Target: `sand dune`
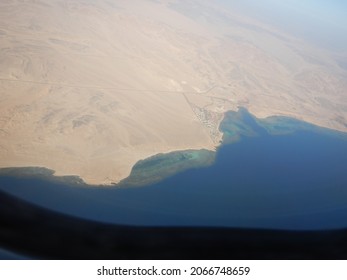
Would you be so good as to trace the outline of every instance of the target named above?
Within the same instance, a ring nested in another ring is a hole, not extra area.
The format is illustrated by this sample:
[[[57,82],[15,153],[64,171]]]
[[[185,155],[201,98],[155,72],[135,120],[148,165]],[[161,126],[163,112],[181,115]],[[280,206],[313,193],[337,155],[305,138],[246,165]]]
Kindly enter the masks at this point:
[[[57,175],[77,175],[90,184],[112,184],[128,176],[132,167],[137,161],[158,153],[189,149],[216,149],[222,136],[217,127],[225,112],[243,105],[258,117],[277,115],[291,116],[319,125],[347,132],[347,70],[343,66],[347,54],[330,53],[254,20],[223,9],[210,1],[155,1],[135,0],[131,1],[45,0],[11,1],[0,2],[0,167],[42,166],[55,170]]]

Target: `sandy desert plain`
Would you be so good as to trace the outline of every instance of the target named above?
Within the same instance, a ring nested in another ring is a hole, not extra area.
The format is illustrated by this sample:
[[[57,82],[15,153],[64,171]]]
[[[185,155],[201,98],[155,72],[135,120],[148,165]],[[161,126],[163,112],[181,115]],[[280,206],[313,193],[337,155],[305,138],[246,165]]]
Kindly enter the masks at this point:
[[[273,116],[289,116],[320,126],[347,132],[347,53],[320,48],[278,28],[242,14],[225,9],[213,1],[197,0],[119,1],[101,0],[97,1],[81,0],[1,0],[0,5],[0,167],[44,167],[54,170],[56,175],[77,175],[87,184],[110,185],[127,177],[135,163],[156,154],[191,149],[215,150],[220,144],[222,137],[219,127],[225,112],[243,107],[258,118]]]

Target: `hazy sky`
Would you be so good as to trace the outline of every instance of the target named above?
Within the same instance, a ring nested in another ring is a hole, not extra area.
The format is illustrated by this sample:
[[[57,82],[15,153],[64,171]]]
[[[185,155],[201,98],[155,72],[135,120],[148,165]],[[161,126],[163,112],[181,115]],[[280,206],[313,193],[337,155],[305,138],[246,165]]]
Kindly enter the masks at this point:
[[[330,48],[336,50],[347,50],[347,1],[343,0],[288,0],[284,1],[276,0],[217,0],[230,9],[236,10],[262,21],[276,26],[281,29],[306,39],[313,43],[323,47]]]

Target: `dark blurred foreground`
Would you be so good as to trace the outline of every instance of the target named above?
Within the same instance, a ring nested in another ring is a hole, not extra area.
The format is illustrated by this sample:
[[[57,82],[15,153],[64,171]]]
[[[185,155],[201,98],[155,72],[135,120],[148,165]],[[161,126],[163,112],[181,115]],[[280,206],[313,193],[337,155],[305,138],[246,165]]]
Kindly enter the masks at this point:
[[[347,230],[331,231],[296,232],[290,231],[256,230],[215,228],[175,228],[135,227],[111,225],[88,221],[63,215],[40,208],[4,193],[0,192],[0,247],[23,256],[38,259],[347,259]]]

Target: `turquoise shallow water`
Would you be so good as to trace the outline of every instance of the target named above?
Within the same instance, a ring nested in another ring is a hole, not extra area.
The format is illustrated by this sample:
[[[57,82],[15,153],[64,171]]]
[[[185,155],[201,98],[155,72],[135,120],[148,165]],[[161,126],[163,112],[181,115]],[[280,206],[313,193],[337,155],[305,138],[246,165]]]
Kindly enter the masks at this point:
[[[182,225],[193,226],[198,225],[257,228],[300,229],[326,229],[347,227],[347,138],[345,134],[338,133],[286,118],[258,120],[242,109],[239,113],[228,113],[221,127],[225,133],[224,144],[217,151],[214,164],[186,170],[160,181],[138,188],[90,188],[74,186],[35,178],[25,178],[0,176],[0,189],[47,208],[72,215],[105,222],[138,225]]]

